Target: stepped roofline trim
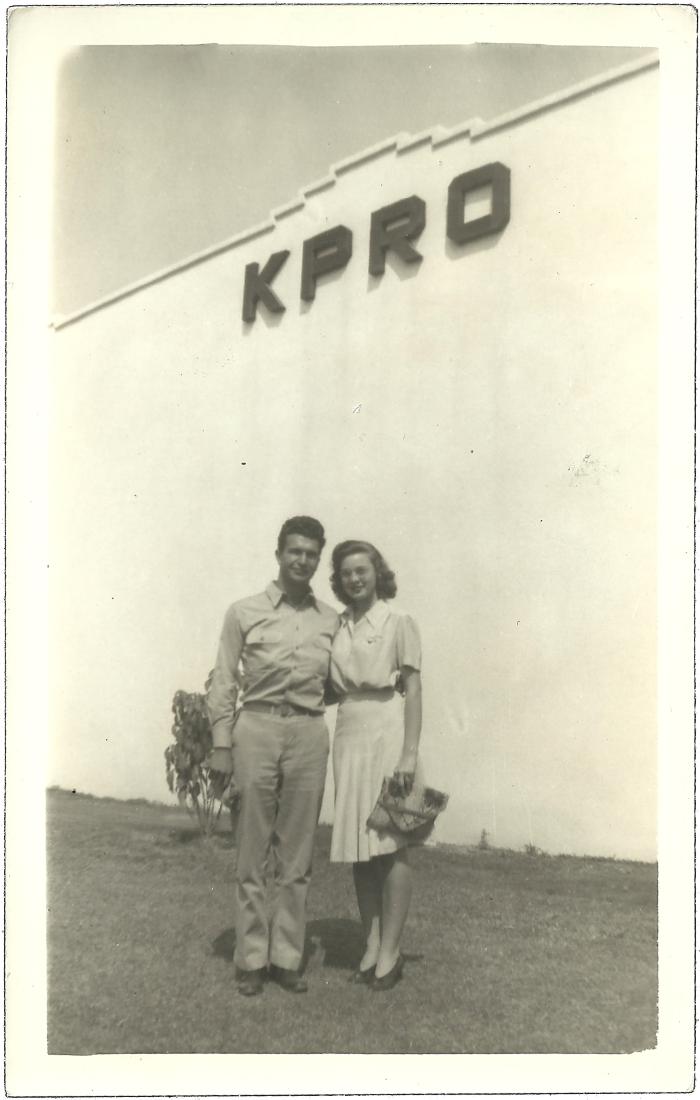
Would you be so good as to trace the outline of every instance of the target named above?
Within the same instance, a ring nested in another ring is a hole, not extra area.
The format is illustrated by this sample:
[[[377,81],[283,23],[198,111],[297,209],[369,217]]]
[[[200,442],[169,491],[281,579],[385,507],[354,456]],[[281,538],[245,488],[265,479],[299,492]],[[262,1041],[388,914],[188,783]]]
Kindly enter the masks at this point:
[[[296,196],[288,202],[272,210],[269,219],[246,229],[219,244],[198,252],[181,261],[153,273],[68,314],[54,316],[49,324],[56,331],[116,302],[231,249],[272,232],[279,222],[305,207],[307,199],[332,187],[350,171],[380,157],[391,155],[402,156],[428,144],[433,149],[467,136],[474,143],[484,136],[516,124],[531,117],[659,65],[658,51],[654,50],[640,58],[609,70],[499,116],[486,122],[477,117],[450,128],[439,125],[414,135],[402,132],[331,165],[328,175],[299,189]]]

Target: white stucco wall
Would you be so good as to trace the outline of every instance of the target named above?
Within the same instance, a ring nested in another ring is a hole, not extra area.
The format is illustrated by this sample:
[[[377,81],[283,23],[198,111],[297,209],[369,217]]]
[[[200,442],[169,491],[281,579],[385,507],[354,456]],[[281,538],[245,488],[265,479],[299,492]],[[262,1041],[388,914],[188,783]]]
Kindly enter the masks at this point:
[[[414,613],[422,628],[425,659],[424,757],[429,780],[452,793],[438,839],[473,844],[485,828],[495,844],[646,858],[655,856],[656,188],[656,69],[647,69],[479,136],[385,154],[353,167],[266,233],[195,264],[55,331],[51,455],[51,783],[122,797],[167,798],[161,757],[169,738],[169,704],[175,689],[199,690],[214,658],[223,611],[233,599],[261,588],[273,576],[276,532],[286,516],[307,511],[325,523],[330,546],[344,537],[368,537],[380,547],[398,574],[400,604]],[[511,221],[502,234],[458,248],[445,240],[446,187],[455,175],[495,160],[510,167]],[[413,193],[427,201],[427,226],[416,246],[425,259],[410,269],[391,259],[381,280],[367,275],[370,212]],[[355,252],[345,271],[321,280],[313,304],[299,301],[302,241],[340,222],[353,230]],[[244,267],[286,247],[292,252],[273,285],[288,308],[280,317],[240,321]],[[314,587],[329,600],[327,553]],[[323,816],[333,815],[330,787]]]

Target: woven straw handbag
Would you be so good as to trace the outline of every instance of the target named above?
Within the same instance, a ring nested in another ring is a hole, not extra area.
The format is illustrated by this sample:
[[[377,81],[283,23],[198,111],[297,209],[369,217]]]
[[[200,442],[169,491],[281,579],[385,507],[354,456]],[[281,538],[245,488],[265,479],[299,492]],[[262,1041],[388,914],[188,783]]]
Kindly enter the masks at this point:
[[[380,794],[367,822],[368,826],[379,831],[390,831],[410,836],[415,839],[421,839],[432,830],[436,817],[446,808],[449,795],[426,786],[414,785],[409,793],[405,794],[402,783],[394,777],[384,777]]]

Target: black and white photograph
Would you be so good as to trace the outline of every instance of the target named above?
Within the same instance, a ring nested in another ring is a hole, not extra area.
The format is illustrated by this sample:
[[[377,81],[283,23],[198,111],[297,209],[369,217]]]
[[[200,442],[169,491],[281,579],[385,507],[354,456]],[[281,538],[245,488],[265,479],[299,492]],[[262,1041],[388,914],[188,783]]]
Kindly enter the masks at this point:
[[[14,8],[8,26],[8,759],[8,1087],[11,1095],[117,1094],[122,1069],[125,1094],[686,1091],[693,1086],[693,258],[695,11],[685,6],[392,5],[383,6]],[[221,1060],[190,1056],[305,1055],[303,1060],[235,1059],[229,1085]]]

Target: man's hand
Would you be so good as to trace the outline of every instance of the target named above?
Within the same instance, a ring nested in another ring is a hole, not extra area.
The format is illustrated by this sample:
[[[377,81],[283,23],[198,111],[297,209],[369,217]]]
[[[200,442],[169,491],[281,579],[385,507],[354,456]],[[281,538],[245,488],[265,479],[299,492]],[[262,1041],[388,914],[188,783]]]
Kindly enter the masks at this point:
[[[220,748],[214,748],[207,759],[210,775],[210,781],[215,797],[222,799],[230,784],[233,768],[232,753],[230,749]]]
[[[231,749],[225,748],[214,748],[207,759],[207,763],[210,770],[220,773],[226,777],[230,776],[233,771],[233,762]]]

